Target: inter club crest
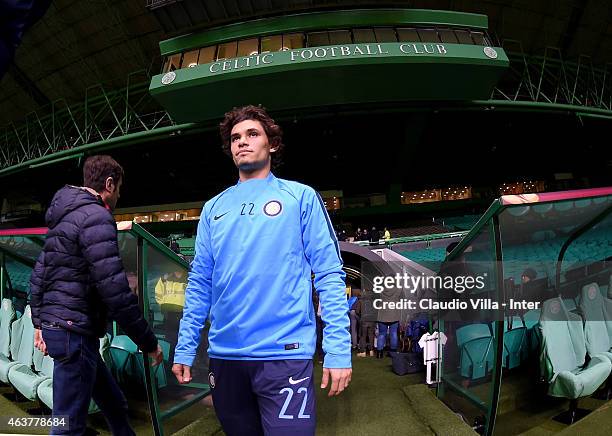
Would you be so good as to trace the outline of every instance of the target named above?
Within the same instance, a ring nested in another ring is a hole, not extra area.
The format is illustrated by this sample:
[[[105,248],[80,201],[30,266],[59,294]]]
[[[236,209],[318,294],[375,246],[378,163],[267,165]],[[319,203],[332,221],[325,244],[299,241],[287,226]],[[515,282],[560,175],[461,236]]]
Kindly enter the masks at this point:
[[[263,211],[267,216],[272,217],[278,216],[282,211],[282,204],[277,200],[271,200],[264,205],[263,210]]]

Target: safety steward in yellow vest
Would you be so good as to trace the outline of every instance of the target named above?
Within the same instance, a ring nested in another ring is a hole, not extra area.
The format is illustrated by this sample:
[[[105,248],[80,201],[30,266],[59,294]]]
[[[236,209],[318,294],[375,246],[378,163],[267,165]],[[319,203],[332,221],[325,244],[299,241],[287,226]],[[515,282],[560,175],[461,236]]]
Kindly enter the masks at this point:
[[[162,312],[177,312],[182,313],[185,302],[185,291],[187,283],[187,276],[185,271],[178,270],[170,274],[164,274],[159,280],[155,288],[155,300],[159,305]]]

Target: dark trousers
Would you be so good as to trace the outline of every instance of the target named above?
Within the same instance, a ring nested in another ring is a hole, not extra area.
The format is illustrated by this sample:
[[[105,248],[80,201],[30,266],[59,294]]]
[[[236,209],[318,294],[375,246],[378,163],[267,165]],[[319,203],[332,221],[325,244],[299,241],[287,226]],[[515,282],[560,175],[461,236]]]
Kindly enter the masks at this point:
[[[351,344],[353,348],[357,348],[358,344],[358,332],[360,319],[355,310],[350,310],[349,314],[350,322],[351,340]]]
[[[378,322],[379,334],[377,340],[377,350],[383,350],[386,343],[387,331],[389,331],[390,339],[390,351],[397,351],[398,345],[398,333],[399,321],[394,322]]]
[[[361,351],[374,350],[374,340],[375,334],[376,322],[365,321],[361,321],[360,326],[361,330],[361,334],[359,340],[359,347]],[[366,336],[368,340],[366,345]]]
[[[43,338],[46,344],[49,355],[54,359],[53,382],[53,417],[69,416],[69,428],[52,428],[52,435],[83,435],[85,431],[89,405],[92,398],[104,414],[110,429],[113,435],[135,435],[128,421],[128,405],[124,395],[106,366],[99,353],[99,341],[97,337],[84,336],[56,326],[43,325]]]
[[[174,358],[175,348],[178,342],[178,333],[180,326],[180,321],[182,317],[182,312],[163,312],[165,317],[164,330],[165,336],[168,341],[170,345],[170,349],[169,353],[168,360],[171,364],[174,362]]]
[[[312,360],[230,360],[211,358],[209,378],[215,411],[226,436],[315,436],[316,410]]]

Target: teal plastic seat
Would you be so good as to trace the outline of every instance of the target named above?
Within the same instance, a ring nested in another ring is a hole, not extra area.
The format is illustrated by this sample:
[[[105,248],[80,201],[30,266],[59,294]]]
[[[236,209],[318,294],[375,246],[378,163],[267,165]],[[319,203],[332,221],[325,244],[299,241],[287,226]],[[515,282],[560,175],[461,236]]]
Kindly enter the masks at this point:
[[[540,320],[541,314],[541,309],[533,309],[526,312],[523,316],[523,321],[525,326],[527,330],[527,335],[529,350],[531,352],[535,352],[539,351],[541,342]]]
[[[573,400],[590,395],[606,380],[612,370],[612,364],[608,358],[600,354],[593,355],[585,367],[586,347],[585,336],[581,317],[568,311],[564,305],[562,299],[557,297],[544,302],[542,314],[540,321],[542,336],[541,371],[549,385],[548,394],[555,397],[561,397]]]
[[[612,363],[612,300],[603,297],[597,283],[595,282],[583,286],[581,293],[580,307],[584,320],[584,326],[587,353],[591,356],[600,354],[606,356]]]
[[[493,337],[487,324],[473,324],[459,328],[456,332],[457,342],[460,352],[460,374],[465,377],[475,380],[486,376],[489,371],[492,370],[494,357],[493,352]]]
[[[30,306],[26,306],[24,314],[18,322],[21,324],[20,333],[20,342],[18,351],[15,357],[15,365],[11,365],[8,375],[9,381],[24,397],[32,401],[37,397],[36,393],[38,385],[43,381],[50,377],[40,373],[44,354],[34,347],[34,327],[32,323]]]
[[[113,338],[110,347],[110,354],[112,362],[112,366],[115,378],[121,383],[127,382],[125,381],[134,376],[134,372],[133,369],[134,365],[132,361],[134,355],[139,352],[135,343],[126,335],[118,335]]]
[[[12,385],[26,398],[31,401],[37,400],[37,390],[40,384],[44,381],[51,378],[52,374],[52,368],[50,373],[43,372],[43,369],[47,370],[48,368],[43,365],[43,361],[48,360],[46,361],[53,360],[49,357],[44,355],[36,348],[33,349],[33,369],[31,365],[23,364],[19,364],[12,367],[9,373],[9,379]]]
[[[12,323],[15,319],[16,315],[11,299],[3,299],[0,308],[0,368],[6,367],[11,362],[10,355],[10,348],[11,326]]]
[[[10,349],[10,358],[6,361],[0,361],[0,380],[6,384],[10,383],[9,377],[10,369],[16,365],[23,364],[32,365],[34,330],[31,319],[31,310],[27,305],[22,316],[11,324]],[[23,347],[21,346],[23,341]]]
[[[524,205],[526,206],[514,206],[508,207],[507,211],[512,215],[516,217],[524,216],[525,215],[530,211],[530,206],[528,205]]]
[[[154,367],[154,371],[155,377],[157,381],[157,387],[162,388],[167,385],[167,381],[164,362],[161,362],[158,366]],[[145,371],[143,358],[143,354],[140,351],[135,355],[137,371],[139,377],[143,384],[145,383]],[[168,358],[170,346],[168,342],[161,340],[157,340],[160,346],[166,359]]]
[[[535,327],[535,326],[539,324],[541,313],[540,309],[534,309],[527,311],[523,316],[523,318],[524,324],[527,329],[531,329]]]
[[[131,380],[136,380],[138,383],[145,384],[145,371],[144,367],[143,354],[138,348],[136,344],[126,335],[118,335],[113,338],[110,347],[110,352],[115,378],[121,383],[126,383]],[[163,363],[154,368],[156,380],[159,388],[167,385],[167,381]],[[163,341],[159,340],[160,346],[164,349]],[[164,356],[168,356],[164,350]],[[167,348],[169,352],[169,343]]]
[[[574,206],[574,202],[570,200],[566,200],[566,201],[559,202],[555,202],[553,207],[556,211],[563,212],[571,210]]]
[[[502,366],[509,369],[512,369],[519,366],[527,357],[528,350],[527,341],[527,331],[520,317],[515,316],[510,319],[506,319],[504,322],[504,335],[503,339],[504,343],[504,348],[502,356]],[[495,333],[495,327],[493,323],[492,328]]]
[[[591,199],[587,198],[586,199],[576,200],[575,203],[575,207],[578,208],[584,208],[590,206],[592,202]]]
[[[37,393],[38,399],[50,409],[52,409],[53,403],[53,380],[52,382],[54,362],[52,358],[47,355],[42,360],[41,364],[40,373],[48,377],[39,384],[37,388]]]
[[[549,212],[553,209],[553,207],[552,203],[546,203],[542,204],[536,204],[532,206],[533,210],[541,214],[545,214]]]
[[[563,303],[567,311],[571,312],[577,309],[577,306],[575,300],[572,298],[564,298],[563,301]]]

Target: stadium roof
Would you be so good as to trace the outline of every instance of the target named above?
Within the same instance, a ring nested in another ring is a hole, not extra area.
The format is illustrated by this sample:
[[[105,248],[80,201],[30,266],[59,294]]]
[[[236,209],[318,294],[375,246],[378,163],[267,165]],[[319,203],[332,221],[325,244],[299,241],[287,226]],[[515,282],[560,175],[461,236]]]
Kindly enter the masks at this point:
[[[560,48],[566,60],[587,54],[596,66],[612,61],[612,6],[608,0],[551,0],[543,1],[521,0],[442,0],[436,1],[306,0],[108,0],[93,2],[70,0],[55,0],[43,18],[27,32],[16,54],[13,65],[0,83],[0,126],[19,121],[38,108],[58,99],[65,99],[67,103],[81,102],[92,87],[101,83],[108,89],[120,89],[126,86],[130,74],[140,70],[152,76],[160,71],[159,41],[170,37],[252,18],[307,11],[343,8],[396,7],[448,10],[481,13],[489,16],[489,32],[501,43],[508,39],[521,41],[523,49],[527,54],[539,54],[548,46]]]

